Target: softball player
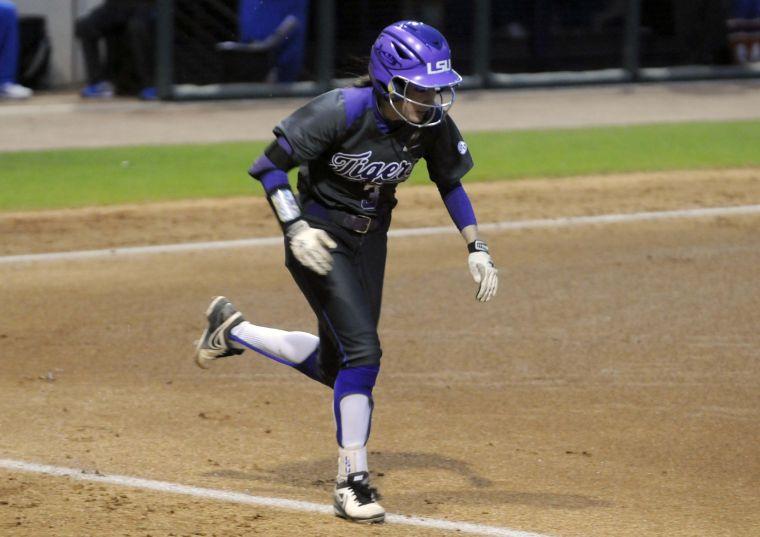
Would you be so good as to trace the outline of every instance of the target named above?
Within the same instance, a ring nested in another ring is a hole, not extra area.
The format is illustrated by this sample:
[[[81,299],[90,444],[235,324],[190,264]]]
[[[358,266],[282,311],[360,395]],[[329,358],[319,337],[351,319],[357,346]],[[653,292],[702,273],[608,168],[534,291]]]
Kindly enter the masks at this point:
[[[377,330],[380,315],[387,238],[397,185],[406,180],[421,157],[426,160],[431,179],[437,186],[446,208],[467,243],[469,269],[477,285],[476,299],[485,303],[497,293],[497,273],[485,243],[479,239],[474,211],[460,181],[473,165],[471,156],[453,120],[447,114],[461,78],[451,67],[450,49],[444,37],[435,29],[421,22],[401,21],[385,28],[372,46],[367,80],[356,87],[338,89],[322,94],[282,121],[274,130],[275,139],[249,169],[250,175],[260,181],[285,235],[287,267],[318,318],[318,335],[261,327],[246,321],[226,297],[216,297],[206,311],[208,325],[196,347],[195,363],[206,369],[214,360],[250,349],[289,366],[333,389],[338,448],[338,472],[334,495],[335,515],[357,522],[382,522],[385,514],[369,481],[366,444],[369,436],[373,406],[372,391],[379,371],[382,352]],[[298,198],[289,187],[287,171],[299,165]]]

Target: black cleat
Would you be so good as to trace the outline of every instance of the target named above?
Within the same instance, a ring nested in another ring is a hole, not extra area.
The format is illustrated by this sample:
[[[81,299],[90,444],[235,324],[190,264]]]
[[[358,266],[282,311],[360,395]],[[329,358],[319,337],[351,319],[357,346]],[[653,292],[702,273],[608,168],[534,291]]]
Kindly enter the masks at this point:
[[[196,346],[195,361],[198,366],[205,369],[209,368],[213,360],[230,356],[243,354],[244,350],[233,348],[229,341],[230,330],[245,320],[226,297],[219,296],[213,299],[206,312],[208,324]]]

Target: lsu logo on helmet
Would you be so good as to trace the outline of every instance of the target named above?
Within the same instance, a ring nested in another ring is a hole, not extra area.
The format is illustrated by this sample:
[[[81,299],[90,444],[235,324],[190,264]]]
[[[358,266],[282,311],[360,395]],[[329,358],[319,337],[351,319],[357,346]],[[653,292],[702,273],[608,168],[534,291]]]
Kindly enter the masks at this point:
[[[427,62],[427,74],[436,74],[451,71],[451,58],[445,59],[435,62],[435,68],[431,62]]]

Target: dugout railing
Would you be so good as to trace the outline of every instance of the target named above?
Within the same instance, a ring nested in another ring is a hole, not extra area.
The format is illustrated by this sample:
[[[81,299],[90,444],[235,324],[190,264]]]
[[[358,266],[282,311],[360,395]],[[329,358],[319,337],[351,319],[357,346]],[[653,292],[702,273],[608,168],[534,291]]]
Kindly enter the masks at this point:
[[[294,24],[270,28],[272,35],[246,39],[244,24],[256,26],[258,20],[245,20],[246,0],[157,0],[156,53],[157,88],[161,99],[174,100],[297,96],[309,96],[345,84],[347,80],[362,73],[372,40],[383,26],[398,19],[415,18],[429,22],[443,31],[451,45],[457,70],[464,75],[463,88],[515,88],[568,85],[760,77],[760,61],[734,66],[730,43],[731,0],[583,0],[576,2],[560,0],[418,0],[301,0],[306,9]],[[298,38],[303,39],[298,77],[286,83],[271,81],[281,45]],[[280,3],[299,5],[298,0]],[[305,35],[291,33],[294,27]],[[757,28],[754,32],[760,35],[760,19]]]

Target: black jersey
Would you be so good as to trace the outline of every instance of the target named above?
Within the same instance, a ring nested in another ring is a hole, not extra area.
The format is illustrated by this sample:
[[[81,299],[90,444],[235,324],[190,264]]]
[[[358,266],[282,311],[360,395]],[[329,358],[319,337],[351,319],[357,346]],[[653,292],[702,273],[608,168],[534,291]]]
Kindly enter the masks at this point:
[[[442,191],[449,191],[472,168],[473,164],[468,148],[454,122],[448,115],[436,126],[419,128],[406,124],[390,129],[379,113],[372,87],[336,89],[320,95],[283,120],[274,130],[276,135],[285,137],[292,148],[294,161],[299,164],[298,188],[302,203],[313,200],[329,208],[372,217],[391,210],[396,204],[395,193],[396,185],[407,180],[420,157],[426,160],[430,177]]]

